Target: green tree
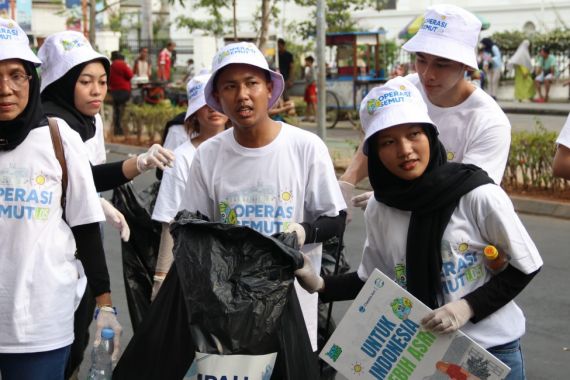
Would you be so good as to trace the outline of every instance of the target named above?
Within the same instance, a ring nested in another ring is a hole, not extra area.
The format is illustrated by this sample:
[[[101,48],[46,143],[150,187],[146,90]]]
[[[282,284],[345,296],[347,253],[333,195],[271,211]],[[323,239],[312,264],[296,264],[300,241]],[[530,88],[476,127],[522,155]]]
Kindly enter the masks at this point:
[[[203,30],[212,34],[217,37],[222,37],[226,34],[229,24],[228,20],[223,17],[222,12],[224,8],[228,9],[233,8],[233,14],[234,34],[236,29],[236,21],[235,12],[236,0],[198,0],[192,4],[193,8],[201,8],[207,10],[210,15],[210,18],[196,18],[180,15],[176,20],[178,28],[187,28],[191,32],[195,30]],[[185,6],[184,0],[177,0],[181,5]],[[175,0],[168,0],[170,4],[174,4]]]

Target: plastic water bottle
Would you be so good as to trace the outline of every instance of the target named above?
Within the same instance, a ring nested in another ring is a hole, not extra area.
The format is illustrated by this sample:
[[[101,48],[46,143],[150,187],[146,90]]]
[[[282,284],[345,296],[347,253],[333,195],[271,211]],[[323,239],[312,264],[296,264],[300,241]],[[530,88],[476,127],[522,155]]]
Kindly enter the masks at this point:
[[[101,333],[101,342],[98,346],[93,348],[91,355],[92,363],[91,367],[89,371],[88,380],[112,380],[112,357],[114,345],[113,346],[114,331],[109,328],[104,328]]]

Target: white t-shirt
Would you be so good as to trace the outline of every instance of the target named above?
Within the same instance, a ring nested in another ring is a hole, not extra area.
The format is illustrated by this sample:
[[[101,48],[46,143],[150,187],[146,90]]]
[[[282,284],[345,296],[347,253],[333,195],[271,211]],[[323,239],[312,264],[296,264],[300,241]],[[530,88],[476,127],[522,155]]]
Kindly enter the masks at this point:
[[[74,338],[73,323],[75,304],[84,289],[78,289],[79,278],[78,262],[75,258],[76,245],[70,227],[104,221],[104,217],[94,184],[83,142],[78,134],[62,121],[58,122],[63,143],[68,172],[67,202],[65,211],[67,223],[62,219],[62,209],[60,205],[62,170],[56,158],[48,127],[34,128],[22,143],[12,151],[0,151],[0,258],[0,353],[17,353],[40,352],[61,348],[71,344]]]
[[[160,187],[152,217],[152,219],[160,222],[169,223],[173,220],[177,213],[183,196],[190,172],[190,167],[196,151],[196,149],[189,139],[184,143],[174,150],[175,159],[173,168],[168,168],[164,171]]]
[[[543,263],[536,247],[515,212],[512,203],[506,193],[496,184],[486,184],[473,190],[462,197],[444,232],[442,240],[442,271],[441,275],[444,299],[439,302],[443,304],[459,299],[473,291],[488,281],[492,276],[483,263],[483,248],[490,243],[508,255],[511,265],[527,274],[538,270]],[[358,269],[358,276],[365,281],[373,269],[376,267],[402,286],[406,287],[406,257],[407,235],[411,212],[390,207],[376,201],[374,197],[369,200],[365,213],[367,240],[364,247],[362,261]],[[493,314],[475,324],[468,322],[461,330],[485,348],[507,343],[522,336],[525,330],[525,319],[522,312],[513,300]]]
[[[332,162],[326,146],[316,135],[281,122],[281,130],[276,138],[266,146],[259,148],[247,148],[240,145],[234,138],[233,129],[229,129],[202,143],[195,155],[185,193],[180,208],[192,211],[199,211],[213,221],[248,226],[265,235],[269,235],[284,231],[290,222],[312,222],[324,215],[333,217],[346,207],[335,174]]]
[[[95,128],[96,126],[95,134],[92,138],[87,140],[84,142],[88,159],[90,163],[94,166],[102,164],[106,162],[106,154],[104,138],[104,128],[102,119],[99,113],[95,117]],[[66,123],[62,118],[55,117],[59,125]]]
[[[168,130],[168,132],[164,142],[163,147],[172,151],[173,151],[179,146],[190,139],[189,135],[185,129],[184,125],[175,124],[171,126]]]
[[[447,152],[448,161],[453,162],[473,164],[478,166],[485,170],[495,183],[500,184],[507,162],[511,139],[511,126],[508,119],[495,100],[478,87],[464,102],[456,106],[443,108],[433,105],[427,97],[421,84],[418,73],[406,76],[419,90],[428,108],[429,115],[439,130],[439,138],[445,147]]]
[[[570,115],[569,115],[556,141],[557,145],[558,144],[564,145],[565,147],[570,148]]]

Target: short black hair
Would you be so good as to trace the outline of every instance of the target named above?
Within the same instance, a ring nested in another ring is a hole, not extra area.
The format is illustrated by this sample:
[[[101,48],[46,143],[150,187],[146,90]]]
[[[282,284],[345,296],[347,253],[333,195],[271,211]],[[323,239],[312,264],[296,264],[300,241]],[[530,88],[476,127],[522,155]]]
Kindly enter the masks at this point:
[[[314,58],[310,55],[306,57],[305,58],[306,61],[310,61],[312,63],[314,62]]]
[[[548,54],[550,54],[550,47],[548,46],[545,46],[541,47],[541,49],[542,50]]]
[[[285,45],[286,43],[284,39],[282,38],[280,38],[277,40],[278,44],[282,44]]]

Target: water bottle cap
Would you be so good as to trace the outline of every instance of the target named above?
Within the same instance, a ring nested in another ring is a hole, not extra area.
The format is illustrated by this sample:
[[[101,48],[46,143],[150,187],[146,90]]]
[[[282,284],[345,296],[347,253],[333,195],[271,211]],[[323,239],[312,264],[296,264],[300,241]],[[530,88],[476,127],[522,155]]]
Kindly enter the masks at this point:
[[[101,333],[101,337],[104,339],[113,339],[115,334],[114,335],[114,331],[110,328],[103,328]]]
[[[498,251],[495,246],[489,245],[484,248],[484,255],[489,259],[493,260],[497,259],[498,255],[499,255]]]

